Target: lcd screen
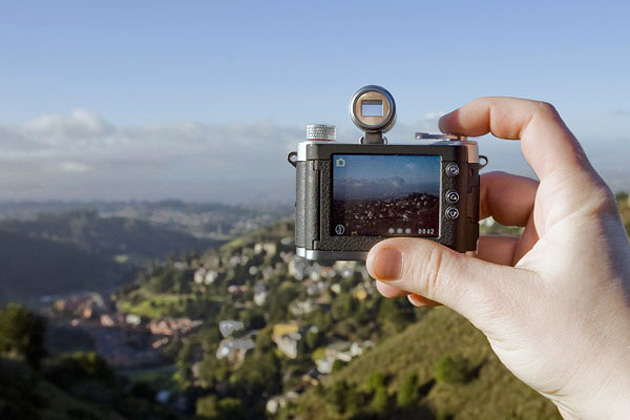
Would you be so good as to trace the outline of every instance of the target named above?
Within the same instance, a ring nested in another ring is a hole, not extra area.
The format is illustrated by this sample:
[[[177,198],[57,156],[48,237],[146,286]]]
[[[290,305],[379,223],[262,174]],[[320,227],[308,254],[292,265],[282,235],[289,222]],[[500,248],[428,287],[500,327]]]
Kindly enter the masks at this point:
[[[365,117],[383,117],[383,100],[361,100],[361,115]]]
[[[333,175],[332,183],[331,236],[402,236],[435,237],[439,236],[440,155],[343,155],[332,156]]]

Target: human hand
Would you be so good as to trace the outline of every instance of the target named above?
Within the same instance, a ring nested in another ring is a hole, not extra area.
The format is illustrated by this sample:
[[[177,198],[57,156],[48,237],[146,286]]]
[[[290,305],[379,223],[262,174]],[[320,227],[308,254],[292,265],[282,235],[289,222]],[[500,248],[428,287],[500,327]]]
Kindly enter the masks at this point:
[[[445,304],[466,317],[486,335],[491,346],[505,366],[524,382],[554,402],[565,419],[630,419],[630,249],[613,194],[591,166],[578,142],[550,104],[510,98],[480,98],[440,119],[441,131],[478,137],[490,132],[496,137],[521,140],[522,152],[541,182],[503,173],[491,173],[481,176],[480,218],[491,216],[501,224],[526,227],[520,238],[483,236],[479,239],[477,258],[458,253],[432,241],[413,238],[394,238],[383,241],[372,248],[367,259],[368,270],[377,281],[377,289],[386,297],[407,296],[415,306]]]

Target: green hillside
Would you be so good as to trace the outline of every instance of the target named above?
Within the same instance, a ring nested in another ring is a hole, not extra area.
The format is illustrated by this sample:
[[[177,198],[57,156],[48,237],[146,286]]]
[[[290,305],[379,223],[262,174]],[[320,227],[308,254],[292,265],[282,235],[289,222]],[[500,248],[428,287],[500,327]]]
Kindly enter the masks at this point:
[[[19,233],[0,230],[0,301],[18,300],[23,301],[47,295],[82,290],[106,290],[121,284],[126,279],[124,274],[129,273],[129,267],[115,262],[109,258],[80,249],[73,245],[32,237]]]
[[[300,419],[400,418],[429,419],[439,418],[464,419],[561,419],[554,405],[523,384],[504,368],[493,353],[483,335],[466,320],[451,310],[442,307],[430,310],[426,316],[403,332],[381,343],[337,373],[330,376],[318,387],[305,392],[283,415],[291,414]],[[404,408],[399,407],[397,396],[404,381],[414,377],[418,396],[417,401]],[[384,380],[387,398],[379,404],[375,403],[376,395],[373,384],[379,376]],[[347,400],[341,404],[335,400],[334,391],[344,389],[345,396],[354,394],[354,401],[365,404],[356,404]],[[448,359],[464,363],[444,363]],[[449,369],[462,371],[449,373]]]
[[[0,222],[0,302],[15,301],[30,302],[43,296],[88,290],[100,292],[109,291],[133,279],[135,271],[142,263],[155,258],[165,258],[169,253],[177,255],[194,250],[200,251],[219,245],[222,241],[195,238],[189,234],[151,225],[147,222],[120,217],[100,218],[95,211],[84,210],[57,214],[44,214],[37,216],[34,220],[24,221],[13,220]]]

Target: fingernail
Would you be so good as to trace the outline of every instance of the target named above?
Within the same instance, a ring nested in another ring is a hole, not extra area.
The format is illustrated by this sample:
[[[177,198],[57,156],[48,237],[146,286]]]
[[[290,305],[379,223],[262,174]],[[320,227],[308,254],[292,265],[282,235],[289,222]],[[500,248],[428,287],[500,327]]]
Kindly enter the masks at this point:
[[[395,280],[400,278],[402,267],[402,254],[398,249],[392,248],[383,248],[374,253],[368,254],[367,267],[371,274],[378,280]]]
[[[425,303],[420,299],[419,299],[417,295],[413,294],[408,294],[407,297],[409,301],[412,305],[416,307],[420,307],[425,306]]]
[[[447,118],[456,111],[454,110],[452,111],[451,111],[442,115],[439,119],[441,120],[442,119]]]

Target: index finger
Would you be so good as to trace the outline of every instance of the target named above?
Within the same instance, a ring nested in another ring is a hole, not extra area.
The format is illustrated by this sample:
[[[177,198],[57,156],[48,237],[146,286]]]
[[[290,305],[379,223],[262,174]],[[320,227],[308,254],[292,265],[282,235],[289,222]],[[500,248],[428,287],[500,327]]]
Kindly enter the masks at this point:
[[[496,137],[506,139],[520,139],[523,153],[527,161],[541,180],[555,172],[565,176],[576,170],[593,171],[580,144],[567,127],[554,107],[548,103],[536,101],[504,97],[486,97],[477,99],[442,117],[440,121],[440,129],[444,132],[449,132],[474,137],[491,133]]]

